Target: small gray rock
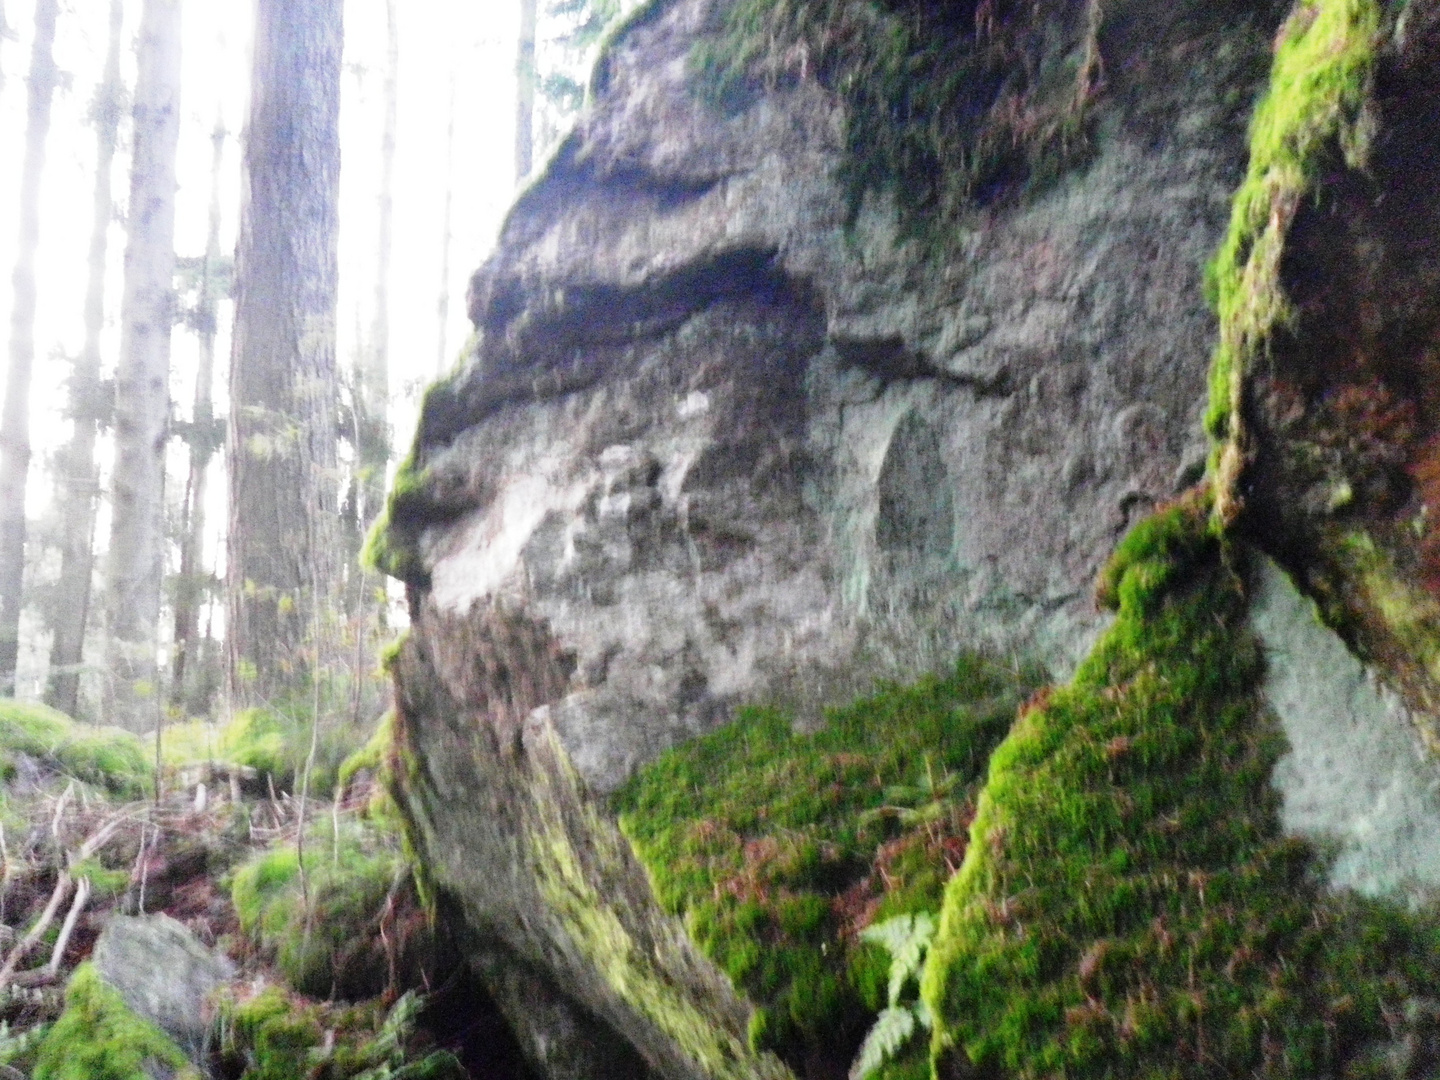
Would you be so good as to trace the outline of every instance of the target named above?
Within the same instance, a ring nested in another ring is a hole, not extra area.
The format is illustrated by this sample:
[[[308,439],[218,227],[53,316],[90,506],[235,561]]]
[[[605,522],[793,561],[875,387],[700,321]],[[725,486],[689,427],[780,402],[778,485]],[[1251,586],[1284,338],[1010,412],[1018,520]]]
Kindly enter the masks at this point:
[[[197,1065],[204,1056],[209,1025],[205,1012],[206,1001],[216,988],[235,977],[235,967],[228,958],[203,944],[190,930],[173,918],[162,914],[141,917],[111,916],[97,941],[92,959],[99,976],[118,991],[128,1006],[171,1036]]]

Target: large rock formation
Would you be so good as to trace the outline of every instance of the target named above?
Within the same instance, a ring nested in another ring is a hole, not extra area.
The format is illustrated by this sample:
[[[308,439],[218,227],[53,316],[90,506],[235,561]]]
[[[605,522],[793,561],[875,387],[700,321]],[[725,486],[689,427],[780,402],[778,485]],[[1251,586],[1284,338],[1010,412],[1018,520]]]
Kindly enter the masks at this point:
[[[397,485],[383,559],[408,585],[413,628],[396,661],[403,800],[424,862],[469,950],[536,1062],[548,1076],[781,1077],[788,1069],[747,1041],[750,1007],[655,901],[647,875],[613,822],[605,798],[663,750],[723,724],[742,703],[782,704],[804,725],[880,677],[909,677],[944,666],[965,646],[1039,658],[1064,677],[1105,625],[1090,596],[1095,573],[1128,526],[1201,478],[1208,447],[1200,424],[1216,322],[1205,304],[1201,269],[1220,243],[1247,159],[1246,125],[1283,11],[1274,4],[1106,3],[1095,41],[1104,64],[1086,154],[1050,185],[948,216],[943,237],[909,238],[892,201],[871,196],[854,216],[843,179],[843,103],[803,71],[720,108],[702,94],[691,59],[697,43],[718,35],[726,5],[705,0],[648,3],[608,49],[579,127],[518,201],[469,298],[477,334],[453,375],[429,393],[412,459]],[[1294,741],[1302,741],[1315,697],[1349,695],[1340,719],[1388,732],[1364,762],[1333,768],[1348,742],[1296,747],[1281,780],[1292,828],[1357,846],[1335,881],[1377,890],[1439,877],[1434,852],[1410,860],[1404,836],[1435,821],[1433,766],[1412,754],[1405,706],[1370,686],[1364,670],[1299,658],[1317,677],[1299,679],[1280,661],[1268,684]],[[1245,527],[1294,572],[1306,567],[1305,529],[1360,490],[1306,475],[1305,518],[1287,510],[1293,477],[1253,466]],[[1256,622],[1264,638],[1306,651],[1340,648],[1269,569]],[[1428,248],[1378,211],[1383,229],[1357,236],[1343,257],[1361,260],[1375,234],[1407,245],[1409,316],[1435,296]],[[1253,450],[1300,421],[1284,402],[1263,409],[1245,448],[1254,462],[1298,460]],[[1413,707],[1430,703],[1426,667],[1392,663]],[[1385,503],[1388,522],[1414,519],[1423,493]],[[1402,810],[1375,809],[1391,781],[1405,791]],[[1255,397],[1278,402],[1290,385],[1273,377]],[[1406,445],[1429,447],[1428,420]],[[1413,121],[1439,114],[1420,98]]]

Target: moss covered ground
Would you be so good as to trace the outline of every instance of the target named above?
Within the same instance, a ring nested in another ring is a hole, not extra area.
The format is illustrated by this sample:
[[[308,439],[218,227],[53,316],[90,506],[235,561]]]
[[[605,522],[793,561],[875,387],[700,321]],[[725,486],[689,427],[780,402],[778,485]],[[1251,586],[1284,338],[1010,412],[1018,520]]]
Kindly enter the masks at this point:
[[[859,940],[860,929],[894,914],[937,909],[946,878],[963,853],[973,789],[991,749],[1008,728],[1018,703],[1037,681],[1036,674],[970,656],[944,677],[929,677],[909,686],[886,686],[871,697],[830,713],[823,728],[796,735],[787,716],[770,709],[745,709],[731,726],[668,752],[642,771],[616,796],[622,828],[647,867],[662,905],[683,918],[696,941],[758,1006],[750,1034],[757,1049],[774,1049],[792,1063],[814,1052],[850,1054],[885,1001],[889,962],[882,949]]]
[[[38,703],[0,699],[0,779],[9,780],[15,775],[18,754],[28,756],[43,766],[123,797],[141,797],[150,786],[153,768],[147,749],[138,737],[126,731],[77,723],[64,714]]]
[[[347,816],[337,821],[321,814],[309,829],[304,858],[306,874],[302,885],[299,854],[293,841],[261,851],[234,872],[230,893],[242,930],[262,957],[272,961],[292,987],[313,997],[357,1000],[385,993],[416,962],[415,951],[429,940],[429,928],[419,908],[409,869],[395,834]]]
[[[253,708],[239,710],[221,725],[197,721],[167,725],[162,733],[162,756],[167,769],[180,769],[209,762],[219,762],[252,768],[263,778],[261,784],[273,785],[276,791],[297,791],[309,752],[313,704],[306,700],[291,707]],[[341,780],[341,767],[367,736],[344,718],[345,708],[329,710],[319,733],[309,791],[312,796],[330,797]]]
[[[307,1000],[273,986],[247,997],[233,997],[221,1003],[221,1058],[245,1080],[462,1080],[465,1074],[454,1055],[417,1046],[414,1036],[420,1001],[414,994],[404,994],[387,1010],[376,1000],[351,1008]]]

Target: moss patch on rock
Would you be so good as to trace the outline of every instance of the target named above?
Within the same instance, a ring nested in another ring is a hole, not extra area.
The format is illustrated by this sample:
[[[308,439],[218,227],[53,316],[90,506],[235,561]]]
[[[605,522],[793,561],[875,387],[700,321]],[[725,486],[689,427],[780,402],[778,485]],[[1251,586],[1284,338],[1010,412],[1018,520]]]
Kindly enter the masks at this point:
[[[1248,172],[1234,200],[1228,233],[1208,272],[1207,286],[1220,319],[1220,338],[1213,361],[1206,427],[1218,446],[1212,466],[1218,473],[1217,509],[1228,522],[1237,508],[1235,487],[1244,456],[1241,396],[1245,371],[1264,355],[1273,334],[1288,325],[1293,315],[1281,283],[1281,265],[1290,228],[1302,201],[1313,193],[1328,162],[1342,161],[1354,168],[1362,167],[1369,147],[1366,106],[1382,12],[1379,0],[1303,0],[1280,32],[1268,90],[1252,118]]]
[[[1003,0],[948,5],[847,0],[740,0],[729,9],[723,34],[699,46],[697,61],[713,99],[722,104],[746,94],[746,84],[789,82],[813,72],[845,103],[845,157],[841,171],[856,211],[867,192],[894,196],[908,233],[935,236],[935,225],[977,205],[1034,191],[1084,159],[1090,150],[1091,104],[1101,85],[1098,43],[1102,9],[1098,2],[1037,3]]]
[[[1391,1022],[1440,988],[1440,931],[1435,920],[1375,901],[1329,896],[1322,891],[1322,865],[1311,847],[1282,833],[1271,771],[1284,742],[1259,693],[1263,657],[1247,626],[1242,570],[1209,521],[1210,499],[1196,494],[1139,525],[1122,544],[1105,576],[1101,595],[1118,608],[1118,619],[1070,683],[1031,706],[992,758],[962,868],[950,883],[924,982],[924,995],[937,1020],[933,1050],[938,1065],[952,1055],[983,1071],[1026,1077],[1358,1076],[1383,1074],[1389,1060],[1379,1048],[1398,1035]]]
[[[977,657],[966,657],[948,676],[924,678],[912,686],[887,686],[872,697],[831,713],[820,731],[797,735],[784,715],[772,709],[747,709],[727,728],[669,751],[643,770],[615,797],[623,830],[646,866],[662,906],[683,918],[692,937],[756,1005],[750,1038],[755,1049],[773,1049],[792,1064],[818,1052],[847,1059],[884,1003],[889,963],[882,950],[859,940],[862,927],[894,914],[937,909],[946,878],[962,857],[974,783],[1037,676]]]
[[[183,1052],[163,1031],[131,1011],[117,991],[105,983],[91,964],[86,963],[77,968],[66,988],[64,1012],[49,1030],[37,1053],[34,1080],[150,1080],[157,1065],[178,1080],[199,1080],[199,1075]]]

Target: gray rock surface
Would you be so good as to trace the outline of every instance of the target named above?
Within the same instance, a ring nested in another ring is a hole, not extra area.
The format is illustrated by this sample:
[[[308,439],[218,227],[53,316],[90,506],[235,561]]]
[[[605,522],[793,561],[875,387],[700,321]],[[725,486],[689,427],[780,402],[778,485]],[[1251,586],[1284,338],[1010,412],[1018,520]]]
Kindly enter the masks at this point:
[[[1143,40],[1124,37],[1136,17],[1116,11],[1115,90],[1093,163],[1027,204],[979,211],[959,224],[943,264],[899,236],[888,204],[872,199],[848,231],[846,197],[838,181],[840,108],[813,80],[762,96],[736,116],[707,105],[693,88],[686,57],[716,15],[708,0],[663,4],[614,50],[604,91],[544,175],[522,196],[470,294],[477,341],[444,391],[431,396],[416,451],[444,508],[417,543],[432,586],[423,600],[450,615],[502,603],[545,621],[576,660],[573,683],[552,714],[562,741],[588,784],[607,792],[660,749],[714,726],[740,701],[782,700],[813,714],[882,676],[907,676],[944,665],[965,645],[1037,654],[1063,676],[1103,625],[1089,596],[1095,571],[1129,523],[1194,479],[1205,452],[1199,422],[1214,324],[1202,298],[1201,268],[1219,239],[1242,158],[1245,81],[1263,70],[1264,31],[1190,15],[1152,24]],[[1142,95],[1122,72],[1151,71]]]
[[[1252,610],[1252,624],[1266,646],[1268,666],[1263,690],[1282,723],[1291,748],[1277,764],[1273,780],[1283,799],[1283,824],[1288,831],[1312,839],[1335,854],[1329,879],[1334,888],[1352,888],[1369,895],[1432,895],[1440,885],[1440,763],[1425,750],[1408,708],[1394,691],[1381,684],[1316,617],[1312,608],[1275,564],[1264,559],[1258,572]]]
[[[207,1009],[211,993],[235,976],[235,967],[228,958],[204,945],[190,930],[173,918],[159,914],[139,917],[111,915],[96,943],[92,958],[99,976],[118,991],[130,1009],[168,1033],[197,1065],[202,1064],[210,1025]]]
[[[721,7],[711,0],[655,4],[616,44],[594,103],[544,174],[522,195],[470,292],[476,336],[453,376],[426,397],[403,529],[413,631],[396,661],[398,732],[414,762],[404,794],[427,864],[476,937],[496,941],[571,1001],[569,1010],[617,1032],[661,1078],[786,1077],[784,1064],[747,1046],[751,1009],[660,907],[604,799],[643,762],[725,721],[739,703],[789,704],[802,724],[883,678],[943,668],[967,645],[1040,656],[1063,676],[1104,625],[1089,596],[1095,572],[1129,524],[1196,478],[1205,454],[1199,423],[1214,325],[1202,299],[1201,268],[1219,240],[1244,159],[1244,117],[1265,72],[1275,19],[1247,23],[1210,3],[1106,4],[1107,83],[1091,160],[1030,200],[979,209],[956,223],[941,261],[900,236],[892,207],[872,198],[849,228],[840,165],[841,106],[811,78],[756,94],[741,110],[722,113],[697,95],[687,59]],[[539,1030],[524,1041],[538,1070],[559,1075]],[[488,978],[502,1007],[514,990],[493,970]]]

